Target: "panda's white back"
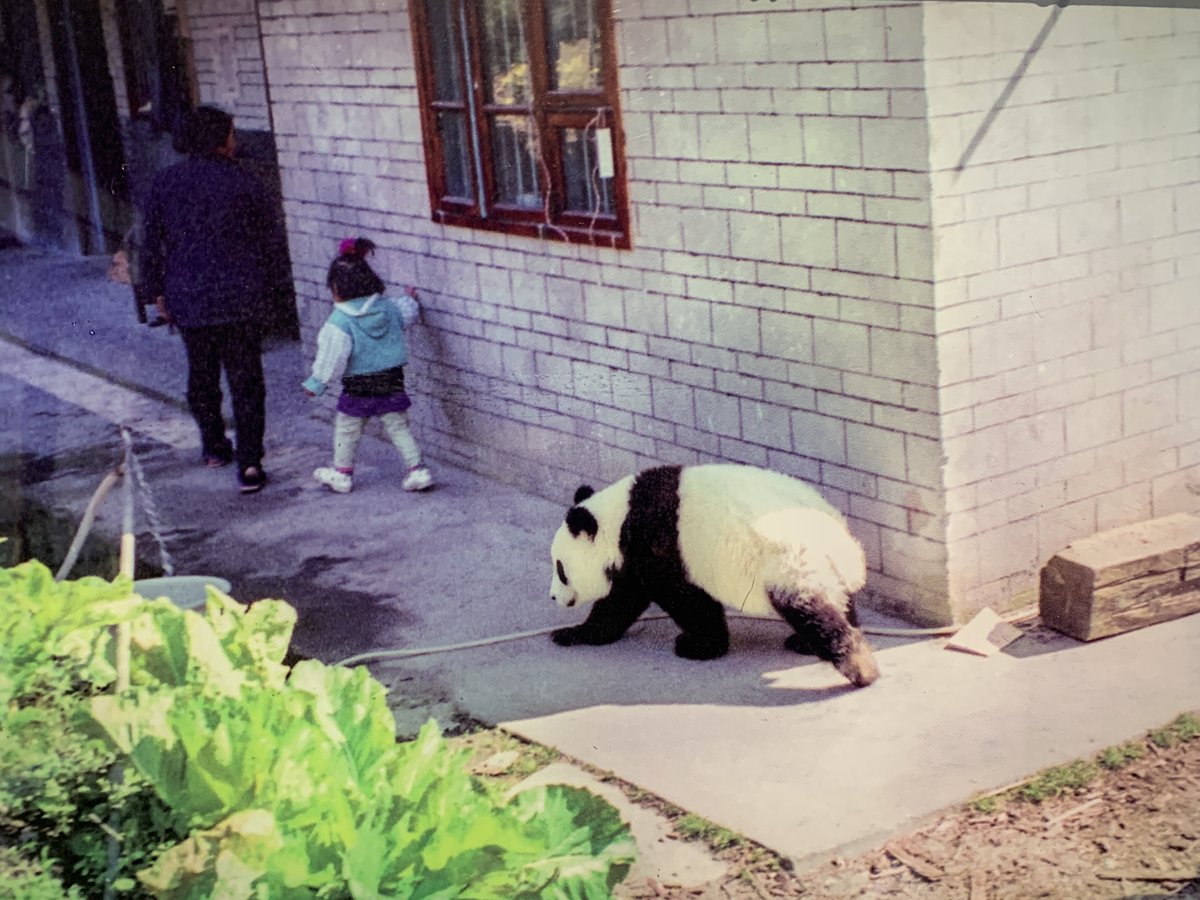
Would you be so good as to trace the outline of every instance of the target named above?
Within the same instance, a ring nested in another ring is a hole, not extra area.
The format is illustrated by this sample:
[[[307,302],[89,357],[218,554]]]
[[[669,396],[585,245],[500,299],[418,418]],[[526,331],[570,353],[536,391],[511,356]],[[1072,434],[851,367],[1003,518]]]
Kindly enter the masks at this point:
[[[749,615],[775,616],[765,586],[784,584],[821,594],[838,603],[865,584],[865,562],[861,547],[847,529],[843,517],[811,486],[783,474],[747,466],[716,464],[684,467],[680,484],[679,531],[680,550],[691,581],[723,604]]]

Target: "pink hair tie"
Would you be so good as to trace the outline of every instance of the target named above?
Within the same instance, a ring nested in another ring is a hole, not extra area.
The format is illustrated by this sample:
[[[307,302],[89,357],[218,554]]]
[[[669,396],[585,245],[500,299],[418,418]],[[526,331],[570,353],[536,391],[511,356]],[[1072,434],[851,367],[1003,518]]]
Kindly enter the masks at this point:
[[[339,255],[344,256],[357,256],[357,238],[347,238],[342,240],[339,246]]]

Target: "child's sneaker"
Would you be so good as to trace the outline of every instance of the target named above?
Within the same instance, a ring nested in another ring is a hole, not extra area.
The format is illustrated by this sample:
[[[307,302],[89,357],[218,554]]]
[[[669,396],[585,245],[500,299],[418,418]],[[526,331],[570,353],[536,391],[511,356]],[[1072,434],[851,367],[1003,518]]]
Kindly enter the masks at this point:
[[[314,479],[337,493],[349,493],[353,486],[351,475],[330,467],[320,467],[313,471]]]
[[[432,487],[434,483],[432,475],[427,467],[422,465],[410,470],[402,482],[402,486],[403,490],[413,492],[426,490]]]

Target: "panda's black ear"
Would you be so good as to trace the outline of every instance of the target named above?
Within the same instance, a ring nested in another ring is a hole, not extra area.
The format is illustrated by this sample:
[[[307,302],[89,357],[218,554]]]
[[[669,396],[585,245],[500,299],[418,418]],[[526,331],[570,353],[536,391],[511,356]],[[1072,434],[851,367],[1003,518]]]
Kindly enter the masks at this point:
[[[591,486],[587,485],[584,485],[579,487],[575,493],[573,500],[573,504],[578,504],[592,496],[595,492]]]
[[[568,510],[565,521],[572,536],[577,537],[582,533],[587,535],[590,540],[594,540],[598,531],[598,522],[590,511],[584,507],[576,505]]]

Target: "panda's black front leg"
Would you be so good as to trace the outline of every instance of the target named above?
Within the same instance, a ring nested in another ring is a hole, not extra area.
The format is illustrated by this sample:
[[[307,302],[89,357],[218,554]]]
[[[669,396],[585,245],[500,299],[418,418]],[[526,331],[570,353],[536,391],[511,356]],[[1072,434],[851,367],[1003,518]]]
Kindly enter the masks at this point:
[[[659,604],[683,631],[675,640],[675,654],[683,658],[697,660],[707,660],[721,657],[728,651],[729,635],[723,607],[705,591],[690,584],[686,584],[671,596],[660,598]]]
[[[553,641],[562,646],[585,645],[604,645],[612,643],[620,639],[648,607],[650,602],[621,587],[615,586],[609,595],[595,602],[586,620],[581,625],[554,630],[551,635]]]

